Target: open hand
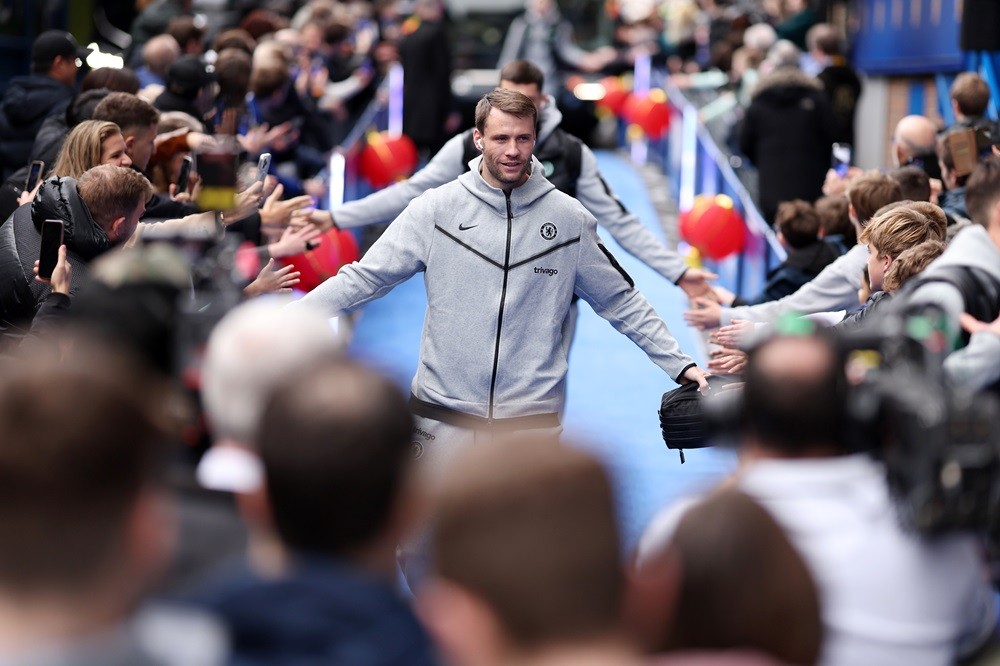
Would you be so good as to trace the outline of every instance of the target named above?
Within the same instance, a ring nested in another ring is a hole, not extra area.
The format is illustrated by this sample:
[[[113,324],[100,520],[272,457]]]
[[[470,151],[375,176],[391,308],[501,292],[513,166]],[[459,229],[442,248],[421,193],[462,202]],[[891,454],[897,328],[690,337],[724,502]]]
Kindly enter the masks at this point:
[[[701,330],[718,327],[721,316],[721,307],[715,300],[703,297],[698,297],[692,300],[692,305],[694,309],[686,311],[684,317],[688,324],[693,326]]]
[[[276,268],[276,262],[272,257],[260,272],[255,280],[244,289],[244,294],[248,297],[253,297],[269,293],[289,293],[292,287],[299,283],[300,272],[294,272],[294,267],[290,265],[280,268]]]

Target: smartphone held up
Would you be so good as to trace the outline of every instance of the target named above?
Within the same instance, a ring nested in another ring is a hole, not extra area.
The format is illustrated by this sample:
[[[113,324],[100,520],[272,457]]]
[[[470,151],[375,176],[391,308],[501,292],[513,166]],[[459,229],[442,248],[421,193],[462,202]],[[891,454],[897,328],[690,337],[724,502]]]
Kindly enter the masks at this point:
[[[59,248],[63,244],[64,232],[64,224],[62,220],[48,219],[42,222],[38,277],[50,280],[58,261]]]
[[[41,179],[44,169],[45,163],[40,160],[35,160],[30,165],[28,174],[25,181],[24,192],[32,192],[38,184]]]
[[[836,174],[842,178],[846,178],[852,159],[852,146],[848,143],[833,143],[831,151],[831,167]]]

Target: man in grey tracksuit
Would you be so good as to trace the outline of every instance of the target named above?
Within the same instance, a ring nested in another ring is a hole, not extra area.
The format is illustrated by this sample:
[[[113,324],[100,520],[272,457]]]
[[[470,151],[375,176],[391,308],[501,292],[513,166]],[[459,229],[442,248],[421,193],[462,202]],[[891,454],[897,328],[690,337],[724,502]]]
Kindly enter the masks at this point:
[[[475,433],[559,427],[558,412],[562,405],[568,353],[563,326],[575,294],[635,343],[674,380],[705,385],[704,374],[680,348],[660,318],[597,237],[595,219],[577,202],[559,191],[544,177],[542,164],[531,155],[535,134],[535,106],[521,93],[498,89],[487,94],[477,108],[476,140],[483,154],[456,180],[416,198],[358,263],[349,265],[302,299],[335,312],[347,312],[383,295],[416,273],[424,272],[428,303],[417,372],[412,384],[413,408],[419,420],[414,453],[448,458],[457,440]]]
[[[560,190],[579,200],[624,249],[691,296],[706,295],[710,288],[706,280],[716,277],[703,269],[689,268],[678,254],[669,249],[632,213],[616,197],[599,172],[595,155],[587,146],[560,128],[562,116],[551,96],[543,93],[543,75],[540,69],[527,60],[513,61],[501,71],[500,87],[517,90],[531,98],[540,114],[535,154],[545,166],[545,175]],[[331,212],[316,211],[316,222],[329,224],[330,216],[337,227],[344,229],[388,223],[395,219],[412,200],[427,190],[452,181],[468,170],[473,129],[451,138],[424,168],[409,178],[358,200],[349,202]]]

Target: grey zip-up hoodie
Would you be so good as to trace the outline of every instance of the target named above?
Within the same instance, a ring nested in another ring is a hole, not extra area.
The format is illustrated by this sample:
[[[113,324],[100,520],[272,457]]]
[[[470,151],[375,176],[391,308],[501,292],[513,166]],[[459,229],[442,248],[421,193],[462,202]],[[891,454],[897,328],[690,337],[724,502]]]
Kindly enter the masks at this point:
[[[680,280],[687,268],[682,258],[663,244],[638,217],[629,211],[617,198],[600,174],[594,154],[587,146],[582,145],[580,173],[576,186],[576,197],[595,217],[599,225],[608,230],[619,244],[628,252],[675,284]],[[457,178],[465,171],[464,147],[472,129],[451,138],[426,165],[409,179],[399,182],[359,200],[349,202],[332,211],[337,227],[344,229],[388,223],[395,219],[412,200],[427,190],[447,183]],[[540,117],[537,146],[541,147],[561,122],[562,116],[550,95]]]
[[[674,379],[695,363],[680,350],[669,330],[597,237],[595,220],[578,202],[555,189],[542,174],[542,165],[533,157],[531,178],[508,194],[487,184],[479,172],[481,156],[470,162],[471,169],[454,181],[416,198],[359,262],[347,266],[302,299],[335,312],[350,311],[384,294],[416,273],[424,271],[428,305],[425,317],[418,369],[411,388],[417,398],[479,417],[507,418],[557,412],[562,406],[568,352],[562,331],[574,293],[590,303],[594,310],[637,345]]]
[[[1000,379],[1000,336],[989,332],[981,332],[971,336],[969,344],[949,355],[945,362],[946,375],[955,383],[976,390],[984,388]],[[939,267],[954,266],[967,266],[983,269],[1000,283],[1000,250],[984,227],[974,224],[963,229],[955,236],[942,255],[925,269],[924,275],[931,276]],[[914,305],[931,304],[940,306],[946,311],[953,336],[959,335],[959,317],[965,310],[965,304],[959,289],[945,282],[930,282],[916,288],[908,298],[906,303]]]

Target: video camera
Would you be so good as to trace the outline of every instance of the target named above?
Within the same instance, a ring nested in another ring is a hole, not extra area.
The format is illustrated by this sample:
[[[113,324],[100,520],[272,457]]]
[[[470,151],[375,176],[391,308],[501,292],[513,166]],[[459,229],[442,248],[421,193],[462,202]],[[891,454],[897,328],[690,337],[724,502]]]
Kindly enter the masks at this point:
[[[994,549],[1000,552],[1000,401],[993,393],[976,393],[951,386],[945,378],[943,363],[947,348],[940,311],[933,309],[916,313],[894,312],[864,330],[843,335],[837,339],[848,383],[845,393],[846,432],[844,440],[848,450],[869,452],[885,462],[889,486],[898,506],[902,524],[924,535],[935,535],[955,531],[974,531],[985,535]]]

